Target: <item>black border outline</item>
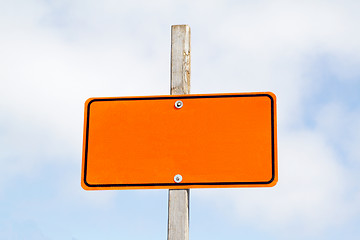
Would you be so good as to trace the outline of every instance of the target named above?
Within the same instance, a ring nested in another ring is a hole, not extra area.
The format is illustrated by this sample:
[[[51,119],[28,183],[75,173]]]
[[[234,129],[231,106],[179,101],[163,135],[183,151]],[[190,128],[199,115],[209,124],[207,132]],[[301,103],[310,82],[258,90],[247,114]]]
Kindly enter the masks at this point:
[[[275,122],[274,101],[273,97],[269,94],[265,93],[256,93],[254,94],[239,94],[217,95],[185,95],[163,96],[136,97],[105,98],[98,98],[90,100],[87,105],[86,133],[85,149],[84,153],[85,155],[83,171],[84,171],[84,177],[83,181],[86,186],[90,188],[95,188],[102,187],[100,188],[127,187],[142,187],[165,186],[185,186],[183,187],[196,185],[199,186],[207,186],[246,185],[260,185],[271,184],[275,179]],[[89,129],[90,107],[91,103],[101,101],[109,101],[138,100],[149,100],[172,99],[183,99],[206,98],[229,98],[233,97],[269,97],[271,101],[271,118],[272,158],[272,177],[269,181],[261,182],[221,182],[199,183],[155,183],[147,184],[149,183],[141,184],[90,184],[86,181],[87,171],[87,163],[88,143]]]

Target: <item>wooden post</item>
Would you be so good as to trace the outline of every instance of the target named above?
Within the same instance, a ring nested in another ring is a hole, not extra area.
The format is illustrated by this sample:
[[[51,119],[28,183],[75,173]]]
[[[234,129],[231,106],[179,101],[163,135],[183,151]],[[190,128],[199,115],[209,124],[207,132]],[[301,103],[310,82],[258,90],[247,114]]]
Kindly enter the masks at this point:
[[[190,79],[191,61],[190,54],[191,56],[190,47],[190,27],[187,25],[173,25],[171,31],[171,87],[170,94],[175,95],[186,94],[190,94]],[[169,190],[168,220],[168,240],[189,240],[189,201],[190,189],[181,189],[179,190]]]

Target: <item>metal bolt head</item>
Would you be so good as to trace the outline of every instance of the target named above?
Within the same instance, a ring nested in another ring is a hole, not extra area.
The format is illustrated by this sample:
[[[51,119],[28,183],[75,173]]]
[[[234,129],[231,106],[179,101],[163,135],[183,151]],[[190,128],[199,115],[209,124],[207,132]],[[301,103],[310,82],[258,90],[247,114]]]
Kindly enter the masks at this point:
[[[177,100],[175,103],[175,107],[179,109],[182,108],[183,104],[184,103],[180,100]]]
[[[180,183],[182,180],[182,176],[179,174],[178,174],[174,176],[174,180],[176,183]]]

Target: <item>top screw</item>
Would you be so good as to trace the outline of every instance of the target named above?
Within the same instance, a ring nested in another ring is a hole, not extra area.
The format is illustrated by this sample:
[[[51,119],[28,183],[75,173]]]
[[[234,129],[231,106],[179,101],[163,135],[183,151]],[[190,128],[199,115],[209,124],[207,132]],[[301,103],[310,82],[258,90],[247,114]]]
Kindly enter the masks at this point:
[[[175,102],[175,107],[179,109],[182,108],[183,104],[184,103],[180,100],[179,100]]]

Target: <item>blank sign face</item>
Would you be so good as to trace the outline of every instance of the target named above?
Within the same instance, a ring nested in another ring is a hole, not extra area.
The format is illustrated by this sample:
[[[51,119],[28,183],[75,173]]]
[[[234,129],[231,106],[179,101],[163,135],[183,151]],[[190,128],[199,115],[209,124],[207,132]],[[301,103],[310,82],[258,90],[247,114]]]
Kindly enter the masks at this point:
[[[173,189],[196,188],[241,187],[267,187],[274,186],[277,181],[277,148],[276,125],[276,99],[274,93],[258,93],[209,95],[180,95],[141,97],[91,98],[85,103],[85,114],[82,173],[82,187],[87,190],[122,189],[151,189],[162,188]]]

